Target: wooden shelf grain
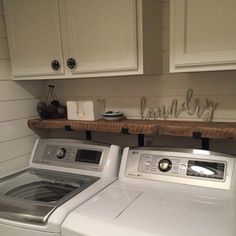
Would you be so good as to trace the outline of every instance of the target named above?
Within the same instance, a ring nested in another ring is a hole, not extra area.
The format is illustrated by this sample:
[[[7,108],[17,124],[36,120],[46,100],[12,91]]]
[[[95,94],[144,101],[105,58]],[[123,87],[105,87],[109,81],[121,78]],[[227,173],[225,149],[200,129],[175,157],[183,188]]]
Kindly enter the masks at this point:
[[[113,122],[102,119],[97,121],[79,121],[63,119],[52,119],[48,120],[36,119],[32,119],[28,121],[28,126],[33,129],[68,129],[82,131],[92,131],[103,132],[122,133],[137,134],[160,135],[180,136],[202,138],[207,138],[236,139],[236,122],[203,122],[181,121],[164,121],[156,120],[154,121],[125,119],[120,121]]]
[[[141,120],[130,120],[126,119],[119,121],[113,122],[104,120],[104,119],[99,120],[95,121],[81,121],[62,119],[51,119],[47,120],[37,119],[33,119],[28,121],[28,126],[31,128],[36,128],[55,129],[69,127],[73,130],[77,130],[81,131],[84,130],[103,132],[108,132],[119,133],[126,130],[131,134],[155,134],[157,133],[157,129],[156,122],[149,122]]]

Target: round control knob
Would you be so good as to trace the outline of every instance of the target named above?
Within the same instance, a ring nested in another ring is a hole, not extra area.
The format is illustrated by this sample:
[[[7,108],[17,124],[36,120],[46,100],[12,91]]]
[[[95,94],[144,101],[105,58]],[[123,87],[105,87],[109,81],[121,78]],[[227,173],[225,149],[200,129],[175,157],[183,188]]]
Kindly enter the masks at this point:
[[[57,158],[59,159],[63,159],[64,158],[66,153],[66,149],[64,148],[60,148],[56,153]]]
[[[67,67],[70,69],[74,69],[76,67],[76,63],[75,59],[71,58],[70,57],[67,61]]]
[[[60,64],[58,60],[53,60],[51,63],[51,65],[52,69],[56,71],[60,69]]]
[[[159,170],[163,172],[166,172],[170,170],[172,166],[172,162],[168,159],[164,159],[160,160],[160,161],[158,165]]]

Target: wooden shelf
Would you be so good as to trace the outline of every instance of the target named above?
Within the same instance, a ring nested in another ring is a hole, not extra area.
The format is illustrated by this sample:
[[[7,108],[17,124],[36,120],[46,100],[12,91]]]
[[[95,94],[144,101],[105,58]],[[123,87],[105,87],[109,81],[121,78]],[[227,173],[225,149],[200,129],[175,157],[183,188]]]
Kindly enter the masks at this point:
[[[135,120],[127,119],[120,121],[113,122],[109,121],[106,121],[102,119],[97,121],[79,121],[63,119],[53,119],[47,120],[37,119],[33,119],[28,121],[28,126],[33,129],[39,128],[40,129],[62,129],[84,131],[89,131],[108,132],[119,133],[136,134],[161,135],[180,136],[202,138],[209,138],[236,139],[236,122],[233,123],[229,122],[201,122],[179,121],[157,121]]]

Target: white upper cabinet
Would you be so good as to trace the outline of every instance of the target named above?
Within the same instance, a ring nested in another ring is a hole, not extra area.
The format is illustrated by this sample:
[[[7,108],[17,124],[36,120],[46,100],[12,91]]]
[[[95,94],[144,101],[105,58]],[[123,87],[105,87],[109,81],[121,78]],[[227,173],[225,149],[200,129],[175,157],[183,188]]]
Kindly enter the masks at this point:
[[[5,9],[7,29],[11,59],[13,71],[13,79],[44,79],[93,77],[106,76],[112,76],[136,74],[151,73],[160,73],[162,65],[161,58],[161,0],[78,0],[5,0]]]
[[[65,22],[64,29],[64,42],[67,42],[67,49],[65,55],[66,58],[74,58],[78,67],[72,73],[82,73],[106,71],[129,70],[129,69],[133,70],[137,69],[137,42],[135,25],[136,25],[135,1],[119,0],[71,0],[69,1],[63,1],[62,6]]]
[[[32,0],[10,0],[5,2],[5,7],[6,11],[8,40],[11,60],[13,77],[36,76],[40,75],[43,76],[64,74],[61,37],[58,6],[57,0],[42,0],[38,1]],[[50,67],[53,60],[57,60],[61,67],[57,70],[54,70]]]
[[[225,1],[219,0],[170,0],[170,10],[171,14],[170,29],[170,72],[177,72],[200,71],[225,70],[229,70],[236,69],[236,0],[230,0]]]

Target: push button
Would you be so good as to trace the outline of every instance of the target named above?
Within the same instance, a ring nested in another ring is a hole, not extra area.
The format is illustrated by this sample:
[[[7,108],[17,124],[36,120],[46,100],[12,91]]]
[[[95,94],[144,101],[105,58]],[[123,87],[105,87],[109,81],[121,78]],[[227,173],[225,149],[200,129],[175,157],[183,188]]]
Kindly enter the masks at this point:
[[[187,166],[186,164],[181,164],[180,167],[181,170],[186,170]]]

